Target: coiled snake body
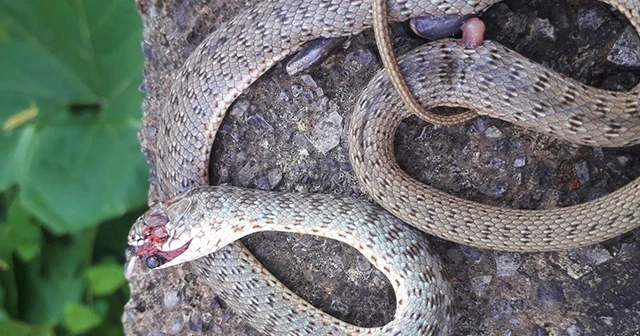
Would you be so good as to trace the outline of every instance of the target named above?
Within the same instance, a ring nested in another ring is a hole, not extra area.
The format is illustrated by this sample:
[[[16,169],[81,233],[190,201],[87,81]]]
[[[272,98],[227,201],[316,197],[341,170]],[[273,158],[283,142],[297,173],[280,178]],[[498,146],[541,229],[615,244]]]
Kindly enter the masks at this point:
[[[262,3],[219,28],[192,53],[175,82],[157,126],[155,151],[146,153],[153,168],[150,200],[157,203],[133,225],[128,241],[149,266],[169,266],[191,260],[232,309],[249,319],[253,326],[267,334],[447,334],[453,325],[452,290],[440,273],[441,265],[415,231],[376,207],[361,201],[326,195],[279,194],[228,187],[206,187],[209,154],[216,132],[229,106],[237,96],[270,67],[311,39],[356,34],[371,25],[369,1],[319,0],[282,0]],[[351,158],[358,178],[367,192],[386,209],[417,228],[446,239],[485,248],[522,251],[548,251],[593,244],[635,228],[640,222],[640,179],[603,198],[575,206],[552,210],[530,211],[496,208],[462,200],[412,180],[398,168],[392,150],[393,132],[406,113],[386,77],[378,73],[363,94],[351,122],[349,137]],[[399,65],[413,91],[426,106],[452,105],[473,108],[476,113],[495,117],[581,144],[603,146],[622,146],[640,143],[640,120],[638,88],[626,93],[597,90],[558,75],[494,43],[469,51],[452,40],[423,46],[403,58]],[[268,273],[239,242],[231,243],[249,233],[266,230],[304,232],[342,240],[360,250],[365,257],[388,276],[396,292],[397,306],[394,320],[382,328],[357,328],[320,312],[289,291]],[[481,11],[500,0],[482,1],[407,0],[389,2],[390,19],[399,21],[426,14],[464,14]],[[623,12],[637,29],[640,25],[637,0],[610,1],[611,5]]]

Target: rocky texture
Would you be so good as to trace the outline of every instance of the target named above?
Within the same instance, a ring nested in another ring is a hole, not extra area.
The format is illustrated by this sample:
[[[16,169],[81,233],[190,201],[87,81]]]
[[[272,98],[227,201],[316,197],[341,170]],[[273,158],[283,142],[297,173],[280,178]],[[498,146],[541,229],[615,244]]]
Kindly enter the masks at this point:
[[[502,253],[461,246],[430,237],[443,261],[456,291],[460,317],[455,335],[638,335],[640,329],[640,229],[610,241],[578,250],[539,254]],[[279,64],[234,103],[215,142],[211,171],[215,182],[269,190],[336,193],[363,198],[349,164],[345,132],[353,106],[366,82],[381,68],[371,31],[352,38],[350,44],[317,68],[295,77],[288,76]],[[400,126],[395,142],[400,165],[413,176],[440,189],[471,200],[495,205],[532,209],[577,204],[603,195],[640,176],[639,148],[609,149],[578,147],[489,118],[480,118],[458,127],[434,127],[412,117]],[[488,36],[545,65],[591,85],[614,90],[627,90],[639,81],[637,49],[626,31],[628,24],[605,5],[592,1],[523,0],[500,3],[483,15],[488,24]],[[393,293],[385,278],[353,249],[336,242],[308,236],[267,233],[248,237],[245,241],[270,270],[295,291],[329,313],[356,324],[365,326],[382,325],[393,316]],[[122,315],[126,333],[134,335],[252,335],[258,334],[224,305],[188,265],[151,272],[135,259],[130,259],[126,272],[131,286],[131,299]],[[136,0],[146,26],[144,34],[146,115],[158,114],[172,77],[190,52],[208,34],[243,7],[251,7],[256,1],[231,2],[196,0]],[[423,42],[409,35],[405,24],[395,24],[392,29],[399,55]]]

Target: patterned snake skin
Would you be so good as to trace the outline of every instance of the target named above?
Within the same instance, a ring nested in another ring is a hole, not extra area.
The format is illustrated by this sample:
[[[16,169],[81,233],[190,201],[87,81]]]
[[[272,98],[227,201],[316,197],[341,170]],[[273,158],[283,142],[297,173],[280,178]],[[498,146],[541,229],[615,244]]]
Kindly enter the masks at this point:
[[[264,334],[361,334],[432,335],[449,334],[454,322],[451,289],[442,277],[437,259],[430,254],[427,244],[412,230],[370,204],[335,196],[269,193],[225,187],[208,187],[207,169],[210,150],[220,123],[234,99],[269,68],[297,49],[305,42],[315,38],[357,34],[371,25],[371,0],[282,0],[260,4],[219,28],[195,50],[176,79],[154,134],[140,134],[145,141],[156,143],[146,154],[153,168],[149,198],[155,205],[133,225],[128,241],[149,266],[167,266],[190,260],[229,305]],[[420,229],[450,240],[481,247],[523,251],[557,250],[595,243],[637,227],[640,215],[640,178],[609,196],[587,203],[557,210],[525,211],[496,208],[465,201],[417,183],[397,168],[391,144],[396,124],[407,115],[389,82],[379,74],[364,92],[350,129],[351,155],[358,177],[365,188],[383,207]],[[620,146],[640,143],[640,114],[638,110],[638,89],[625,93],[597,90],[563,78],[491,42],[478,50],[464,50],[454,42],[433,44],[411,53],[399,65],[413,91],[426,106],[448,105],[471,107],[474,111],[582,144],[602,146]],[[239,242],[230,243],[248,233],[265,230],[293,231],[325,236],[350,243],[386,274],[396,291],[396,315],[385,327],[368,329],[351,326],[313,308],[272,277]],[[395,0],[389,3],[389,19],[400,21],[424,14],[464,14],[481,11],[500,0],[477,1],[465,0]],[[627,16],[637,29],[639,25],[638,0],[613,1],[608,2]],[[429,73],[415,64],[435,64]]]

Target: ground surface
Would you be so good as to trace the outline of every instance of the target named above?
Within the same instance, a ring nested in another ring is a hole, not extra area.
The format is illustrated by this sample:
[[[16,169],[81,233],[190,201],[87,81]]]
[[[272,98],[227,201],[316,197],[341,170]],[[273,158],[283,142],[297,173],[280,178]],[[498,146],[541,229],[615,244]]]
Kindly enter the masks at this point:
[[[493,252],[466,247],[429,237],[445,265],[456,292],[460,316],[455,335],[640,335],[640,229],[602,244],[559,253],[527,254]],[[352,38],[349,47],[338,52],[318,68],[291,78],[280,65],[258,81],[231,109],[216,140],[212,170],[215,182],[269,190],[336,193],[363,198],[348,161],[346,133],[352,108],[365,84],[381,68],[371,31]],[[640,148],[608,149],[577,147],[489,118],[480,118],[459,127],[435,127],[414,119],[407,119],[396,136],[396,151],[402,167],[414,177],[443,190],[468,199],[494,205],[523,208],[546,208],[583,202],[614,190],[640,175]],[[593,1],[553,1],[533,0],[499,3],[482,16],[489,24],[488,37],[556,70],[588,84],[607,89],[628,90],[640,80],[640,48],[626,21],[606,6]],[[393,292],[383,276],[353,249],[335,242],[309,236],[270,233],[250,236],[245,242],[272,272],[295,291],[325,311],[356,324],[365,326],[382,325],[393,316]],[[122,318],[126,333],[134,335],[254,335],[258,334],[224,305],[188,265],[151,272],[134,258],[126,267],[132,295]],[[143,47],[147,59],[144,89],[148,96],[143,108],[148,115],[159,113],[162,100],[168,92],[172,77],[190,52],[208,34],[243,8],[253,6],[256,1],[136,0],[146,26]],[[424,42],[413,38],[402,23],[392,26],[399,55]]]

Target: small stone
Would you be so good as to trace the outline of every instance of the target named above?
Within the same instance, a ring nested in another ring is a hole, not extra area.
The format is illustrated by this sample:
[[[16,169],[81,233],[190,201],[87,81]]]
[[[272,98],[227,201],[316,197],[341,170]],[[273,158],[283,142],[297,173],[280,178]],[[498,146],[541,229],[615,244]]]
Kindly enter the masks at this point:
[[[506,168],[506,163],[503,159],[494,157],[490,159],[486,166],[489,168],[492,168],[502,170]]]
[[[280,168],[276,168],[268,171],[267,176],[268,183],[270,187],[270,190],[272,190],[277,187],[277,186],[281,181],[283,177],[283,173],[281,169]]]
[[[345,268],[348,264],[346,257],[342,255],[334,255],[330,260],[334,265],[336,270],[340,270]]]
[[[578,26],[580,30],[588,30],[595,31],[605,22],[606,18],[602,14],[604,12],[594,9],[580,9],[578,15]]]
[[[502,132],[497,127],[493,126],[489,126],[484,132],[485,135],[489,138],[501,138],[504,136]]]
[[[561,254],[559,259],[557,263],[561,268],[565,270],[570,277],[574,279],[578,279],[585,275],[589,273],[594,269],[590,266],[581,262],[577,262],[573,260],[565,254]]]
[[[222,334],[223,332],[223,331],[220,325],[216,324],[214,326],[213,324],[212,331],[216,334]]]
[[[603,148],[597,147],[595,148],[593,148],[593,152],[596,159],[601,162],[604,161],[604,153],[602,149]]]
[[[367,272],[372,268],[372,264],[364,257],[365,256],[359,255],[356,260],[356,264],[357,268],[360,272]]]
[[[553,312],[559,310],[563,305],[564,299],[564,295],[562,287],[558,283],[554,282],[548,282],[540,285],[537,290],[537,297],[540,304],[542,310],[548,312]]]
[[[295,245],[291,248],[291,251],[294,255],[299,256],[305,255],[307,253],[307,249],[302,245],[299,244]]]
[[[542,19],[538,18],[534,21],[538,32],[541,36],[546,38],[551,41],[555,41],[556,39],[556,35],[555,28],[550,22],[548,19]]]
[[[493,305],[491,309],[491,315],[493,320],[500,320],[507,319],[513,312],[513,308],[506,299],[502,299]]]
[[[471,283],[472,287],[478,296],[483,296],[486,291],[488,288],[492,279],[492,276],[488,275],[484,276],[480,276],[474,277],[471,279]]]
[[[473,131],[482,132],[484,132],[485,131],[487,126],[486,125],[484,118],[478,117],[480,118],[475,118],[474,122],[472,125]]]
[[[262,174],[258,174],[258,176],[255,181],[255,187],[260,190],[271,190],[267,179],[265,175],[264,177],[264,173],[260,173]]]
[[[609,252],[609,251],[600,245],[592,245],[594,246],[589,246],[575,250],[570,253],[572,258],[573,259],[579,262],[585,263],[591,266],[597,266],[613,258]]]
[[[640,259],[640,247],[637,246],[639,245],[628,243],[623,243],[618,254],[618,257],[622,260],[627,261],[636,260]]]
[[[323,154],[327,154],[331,150],[339,145],[341,136],[343,132],[342,124],[343,118],[338,113],[334,111],[316,125],[312,139],[310,139],[316,149]]]
[[[568,336],[580,336],[582,335],[582,331],[580,327],[574,324],[573,324],[566,329]]]
[[[336,298],[332,300],[330,304],[330,308],[335,311],[339,312],[344,315],[348,314],[350,310],[348,305],[337,298]]]
[[[581,185],[582,185],[586,184],[589,180],[590,178],[588,165],[587,165],[586,161],[581,161],[574,164],[574,170],[579,181]]]
[[[260,114],[256,114],[251,116],[247,119],[247,124],[253,127],[257,130],[267,132],[273,132],[274,129]]]
[[[181,300],[180,296],[178,292],[174,290],[170,290],[170,291],[165,292],[163,296],[163,304],[165,308],[170,310],[177,306],[180,302]]]
[[[196,332],[201,332],[203,328],[202,327],[202,321],[199,317],[195,316],[192,316],[189,320],[189,329]]]
[[[618,158],[617,156],[618,163],[623,166],[625,166],[630,162],[630,158],[627,156],[619,156]]]
[[[360,49],[362,50],[357,50],[348,54],[345,58],[343,65],[344,68],[352,72],[358,72],[363,69],[367,67],[373,60],[373,55],[369,51]]]
[[[640,40],[634,28],[630,26],[621,34],[620,37],[613,46],[607,56],[607,60],[617,65],[628,67],[636,69],[640,69]]]
[[[317,83],[315,81],[310,75],[306,74],[300,77],[303,82],[307,87],[312,88],[314,89],[318,87]]]
[[[485,253],[477,248],[465,245],[460,245],[459,248],[460,250],[470,262],[476,264],[478,263],[485,258]]]
[[[318,237],[313,235],[303,234],[298,241],[298,243],[302,246],[306,248],[313,247],[321,246],[323,242]]]
[[[517,155],[514,161],[514,167],[519,168],[523,167],[526,163],[526,156],[521,154],[519,155]]]
[[[508,153],[511,149],[511,142],[507,139],[501,139],[494,144],[493,149],[495,151],[499,153]]]
[[[213,316],[211,313],[207,312],[204,312],[201,317],[201,321],[206,324],[208,324],[212,322],[213,320]],[[217,303],[217,300],[215,300],[213,301]],[[217,307],[218,309],[219,305],[219,303]]]
[[[496,272],[497,276],[502,277],[507,277],[515,275],[522,263],[522,257],[519,253],[511,252],[495,252],[494,256],[496,263]]]
[[[499,198],[499,197],[503,196],[508,189],[508,185],[504,183],[503,183],[496,185],[495,189],[491,192],[491,196],[495,198]]]
[[[156,137],[158,128],[153,124],[150,123],[144,128],[147,139],[153,139]]]
[[[309,104],[313,102],[314,98],[313,92],[309,91],[305,91],[303,95],[307,104]]]
[[[253,181],[260,168],[258,164],[254,160],[250,160],[242,167],[238,173],[237,177],[237,181],[240,186],[244,187],[248,187]]]
[[[184,319],[181,313],[177,311],[173,313],[167,318],[166,323],[167,328],[166,329],[168,333],[173,335],[177,334],[183,329],[184,325]]]
[[[244,115],[249,109],[251,104],[248,100],[244,99],[240,99],[235,102],[230,112],[229,111],[230,115],[236,118],[242,118]]]
[[[279,95],[279,99],[284,102],[289,102],[290,100],[290,99],[289,95],[288,95],[286,90],[282,90]]]
[[[291,90],[292,94],[294,97],[298,97],[302,92],[303,90],[302,86],[297,84],[293,84],[292,86],[291,84]]]

